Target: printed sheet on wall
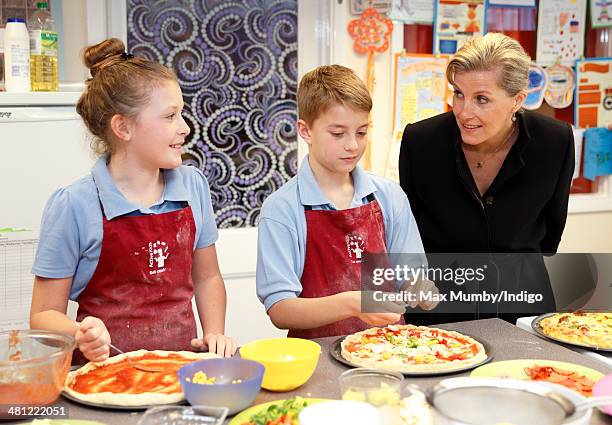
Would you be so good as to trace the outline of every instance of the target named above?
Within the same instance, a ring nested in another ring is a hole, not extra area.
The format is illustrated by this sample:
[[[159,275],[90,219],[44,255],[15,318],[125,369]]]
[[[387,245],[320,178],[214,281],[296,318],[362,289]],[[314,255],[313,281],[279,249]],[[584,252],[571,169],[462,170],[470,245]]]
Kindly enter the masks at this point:
[[[0,295],[0,331],[29,328],[29,316],[34,277],[31,273],[31,268],[33,264],[38,243],[38,231],[23,229],[17,229],[2,227],[0,231]]]
[[[586,22],[586,1],[566,0],[540,0],[539,7],[537,34],[536,60],[539,65],[548,66],[558,62],[562,64],[572,66],[576,60],[582,56],[584,51],[584,38]]]
[[[486,30],[486,6],[484,0],[436,0],[434,12],[434,40],[433,53],[446,54],[454,54],[469,39],[475,36],[483,35]]]
[[[447,110],[448,87],[445,72],[449,57],[418,54],[399,55],[395,55],[395,65],[394,69],[395,77],[394,102],[393,139],[388,156],[386,172],[387,177],[399,181],[397,166],[402,132],[406,125],[440,114]]]

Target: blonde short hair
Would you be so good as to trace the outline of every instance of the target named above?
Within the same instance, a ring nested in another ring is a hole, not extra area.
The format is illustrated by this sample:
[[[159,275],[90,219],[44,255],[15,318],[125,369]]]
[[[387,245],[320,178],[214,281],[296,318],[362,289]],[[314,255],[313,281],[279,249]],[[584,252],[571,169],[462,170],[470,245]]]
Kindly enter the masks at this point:
[[[519,42],[501,33],[488,33],[484,36],[472,38],[463,45],[448,64],[446,71],[447,80],[454,85],[454,77],[457,73],[475,71],[488,71],[501,69],[498,85],[511,96],[515,96],[520,92],[527,89],[529,68],[531,60]]]
[[[370,113],[372,106],[372,99],[363,81],[349,68],[339,65],[325,65],[317,68],[304,75],[299,84],[297,94],[298,116],[310,125],[331,106],[338,104]]]

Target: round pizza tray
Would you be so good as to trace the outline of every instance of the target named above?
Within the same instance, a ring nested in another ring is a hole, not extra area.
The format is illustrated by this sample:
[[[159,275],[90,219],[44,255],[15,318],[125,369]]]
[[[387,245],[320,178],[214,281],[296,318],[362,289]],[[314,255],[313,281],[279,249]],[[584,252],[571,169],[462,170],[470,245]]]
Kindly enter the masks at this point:
[[[76,403],[87,406],[110,410],[140,411],[146,410],[146,409],[154,407],[162,406],[183,405],[187,404],[186,400],[182,400],[178,402],[169,404],[156,404],[146,405],[132,406],[118,405],[104,404],[86,401],[78,399],[66,392],[62,390],[61,395],[65,398]]]
[[[545,339],[553,341],[564,345],[578,347],[594,351],[601,352],[608,352],[612,353],[612,348],[602,348],[587,344],[583,344],[575,342],[567,341],[561,339],[547,334],[544,332],[540,325],[541,321],[546,318],[547,318],[555,315],[559,313],[554,312],[550,313],[543,314],[537,317],[532,321],[531,326],[534,332],[539,336]],[[612,311],[600,311],[582,310],[587,313],[592,312],[597,312],[601,313],[612,314]]]
[[[432,376],[453,374],[471,370],[489,362],[493,359],[493,356],[491,348],[489,344],[472,337],[464,333],[461,334],[468,336],[476,340],[483,345],[487,357],[480,362],[473,365],[463,366],[456,369],[444,371],[407,372],[402,372],[403,375],[408,376]],[[337,361],[351,367],[363,367],[346,360],[341,354],[341,343],[347,337],[345,336],[339,338],[333,342],[330,351],[330,355]]]

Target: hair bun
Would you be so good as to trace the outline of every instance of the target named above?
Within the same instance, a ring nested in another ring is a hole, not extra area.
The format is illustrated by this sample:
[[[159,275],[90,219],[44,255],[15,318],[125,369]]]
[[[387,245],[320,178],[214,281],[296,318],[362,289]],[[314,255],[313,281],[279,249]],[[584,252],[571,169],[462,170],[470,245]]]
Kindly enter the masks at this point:
[[[113,58],[120,59],[120,55],[125,52],[125,45],[119,38],[112,38],[103,41],[100,43],[85,48],[83,52],[83,62],[86,67],[90,69],[90,72],[93,78],[96,73],[106,65],[110,65],[110,59]]]

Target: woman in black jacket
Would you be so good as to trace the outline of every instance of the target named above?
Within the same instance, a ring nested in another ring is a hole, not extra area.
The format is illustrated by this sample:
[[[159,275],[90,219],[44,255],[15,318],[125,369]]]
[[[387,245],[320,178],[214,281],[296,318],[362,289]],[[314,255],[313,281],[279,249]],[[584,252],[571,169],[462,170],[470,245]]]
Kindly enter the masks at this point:
[[[552,254],[556,252],[565,225],[571,180],[574,168],[574,149],[573,134],[570,125],[533,112],[524,112],[521,108],[526,95],[530,59],[518,42],[502,34],[490,33],[485,36],[470,40],[459,50],[447,67],[447,79],[454,88],[453,111],[406,126],[403,134],[399,164],[400,183],[407,195],[419,228],[425,251],[429,253],[501,253],[506,255],[489,255],[489,289],[500,291],[504,289],[542,294],[543,300],[536,305],[508,304],[485,308],[484,304],[468,306],[469,314],[410,317],[407,322],[427,323],[482,318],[481,311],[513,321],[521,314],[555,310],[556,306],[541,254]]]

